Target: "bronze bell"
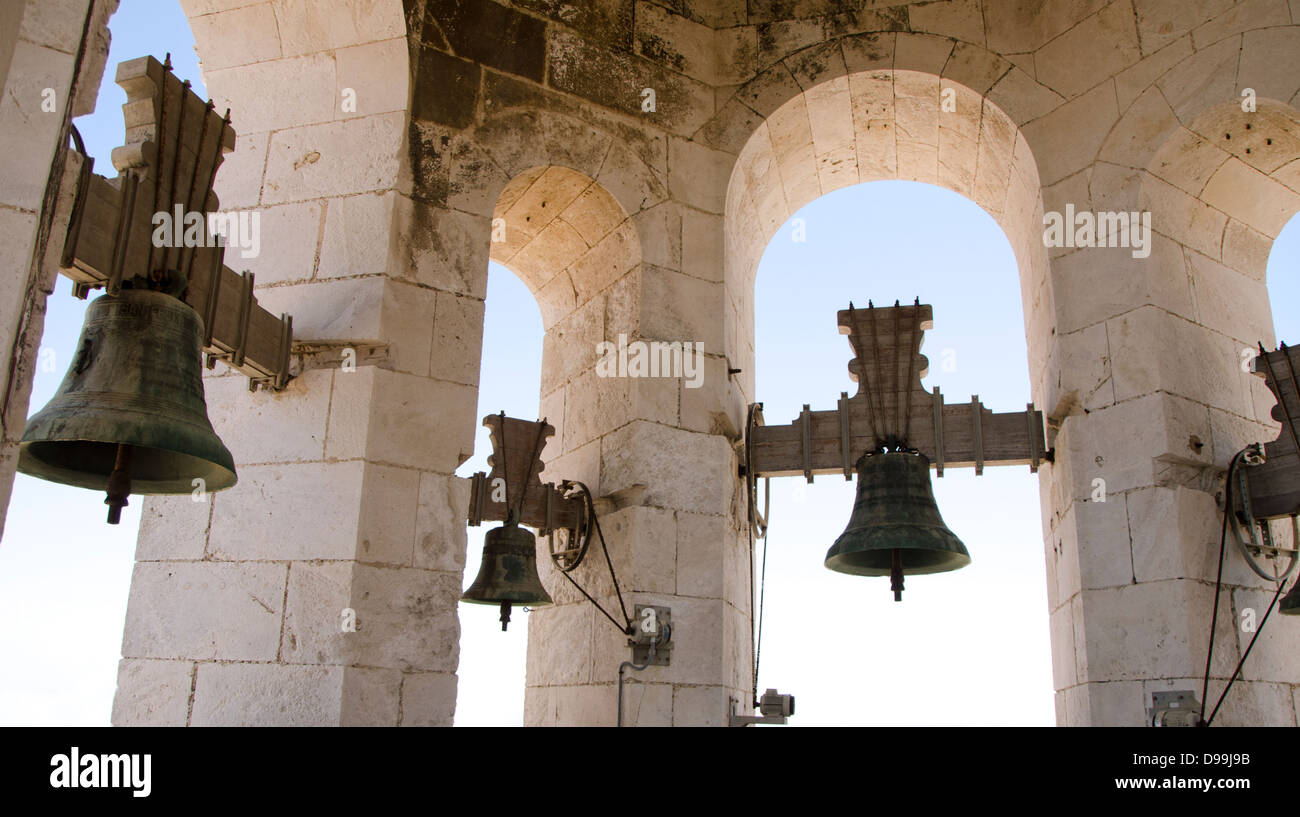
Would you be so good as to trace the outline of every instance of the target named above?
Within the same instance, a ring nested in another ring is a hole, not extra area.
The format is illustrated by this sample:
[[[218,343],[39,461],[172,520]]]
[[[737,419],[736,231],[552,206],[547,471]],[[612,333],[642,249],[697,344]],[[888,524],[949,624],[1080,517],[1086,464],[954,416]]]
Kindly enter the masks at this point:
[[[904,575],[945,572],[963,567],[971,562],[967,549],[943,522],[931,488],[928,459],[924,455],[910,452],[868,453],[857,461],[858,484],[856,501],[847,527],[827,553],[825,566],[841,573],[869,576],[891,576],[896,601],[901,601]]]
[[[553,604],[552,600],[542,584],[536,567],[536,538],[531,532],[518,526],[512,513],[504,526],[488,531],[485,537],[482,561],[477,577],[461,598],[462,601],[480,604],[500,604],[502,631],[507,629],[513,604],[523,604],[535,607]]]
[[[48,404],[28,420],[20,445],[18,471],[38,478],[92,490],[108,491],[109,523],[117,524],[128,494],[181,494],[194,492],[198,478],[203,491],[218,491],[236,483],[234,459],[214,431],[207,416],[201,372],[202,323],[195,310],[171,295],[143,289],[123,289],[118,296],[103,295],[89,304],[74,359],[60,387]]]

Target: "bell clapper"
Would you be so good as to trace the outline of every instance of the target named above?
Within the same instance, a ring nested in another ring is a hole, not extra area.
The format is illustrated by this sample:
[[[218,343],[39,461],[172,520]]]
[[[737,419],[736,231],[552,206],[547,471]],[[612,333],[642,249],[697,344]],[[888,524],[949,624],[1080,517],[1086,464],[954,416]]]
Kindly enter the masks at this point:
[[[503,632],[507,631],[511,616],[512,603],[509,601],[503,601],[500,606],[501,615],[500,613],[501,629]]]
[[[108,524],[119,524],[122,508],[127,506],[131,487],[130,472],[131,448],[129,444],[119,443],[116,447],[115,461],[113,470],[109,476],[105,504],[110,505],[107,520]]]
[[[904,577],[902,561],[902,551],[898,549],[893,549],[892,554],[891,579],[891,588],[894,593],[894,600],[901,603],[902,597],[902,592],[904,588]]]

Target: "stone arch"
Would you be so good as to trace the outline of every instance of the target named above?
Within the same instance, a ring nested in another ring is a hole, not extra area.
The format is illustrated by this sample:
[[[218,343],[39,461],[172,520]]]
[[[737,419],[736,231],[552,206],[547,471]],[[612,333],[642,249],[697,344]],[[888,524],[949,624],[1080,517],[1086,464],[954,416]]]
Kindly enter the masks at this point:
[[[725,216],[725,270],[729,348],[735,360],[753,362],[753,283],[761,254],[775,230],[801,206],[826,193],[851,184],[884,179],[905,179],[940,185],[974,200],[996,220],[1008,236],[1020,268],[1025,315],[1030,324],[1030,352],[1035,398],[1041,400],[1047,386],[1046,363],[1052,332],[1052,309],[1047,281],[1047,255],[1041,239],[1041,203],[1037,167],[1026,139],[1004,111],[979,93],[959,83],[917,71],[880,69],[826,78],[788,101],[761,122],[742,148],[729,179]],[[948,94],[956,108],[951,113],[940,110]],[[752,392],[752,376],[746,376],[747,391]]]

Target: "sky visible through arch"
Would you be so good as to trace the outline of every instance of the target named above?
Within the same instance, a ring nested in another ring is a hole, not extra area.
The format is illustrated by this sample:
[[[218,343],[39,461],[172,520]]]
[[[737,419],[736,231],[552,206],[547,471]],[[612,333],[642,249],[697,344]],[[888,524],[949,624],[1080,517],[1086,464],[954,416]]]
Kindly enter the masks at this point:
[[[943,518],[972,552],[972,565],[954,573],[909,578],[902,604],[893,603],[886,580],[843,576],[821,567],[825,552],[847,523],[855,486],[838,477],[774,480],[761,683],[799,696],[795,724],[1050,724],[1054,721],[1044,562],[1037,483],[1026,467],[949,470],[933,484]],[[771,238],[756,283],[757,394],[770,424],[793,421],[804,402],[823,410],[854,385],[847,379],[848,343],[835,327],[835,312],[848,304],[922,301],[934,305],[934,325],[921,350],[931,361],[925,387],[939,386],[951,404],[977,394],[992,411],[1021,411],[1030,398],[1019,281],[1010,246],[993,219],[961,195],[919,183],[878,182],[837,191],[811,203],[793,216],[804,220],[807,241],[795,242],[790,221]],[[0,725],[109,723],[141,502],[134,498],[118,527],[105,526],[102,495],[17,476],[0,553],[0,650]],[[490,265],[478,416],[503,410],[517,417],[537,417],[542,325],[532,294],[507,269]],[[112,20],[113,43],[96,114],[76,121],[100,174],[113,175],[108,155],[122,140],[122,91],[111,81],[118,61],[170,51],[177,73],[204,95],[188,25],[177,2],[125,0]],[[522,721],[526,634],[524,615],[503,635],[494,608],[463,604],[457,724],[518,724]],[[62,379],[79,333],[85,304],[72,298],[62,276],[49,303],[43,350],[53,350],[50,369],[38,368],[29,412],[40,410]],[[1269,263],[1269,287],[1278,339],[1300,342],[1300,317],[1287,307],[1300,297],[1300,217],[1277,238]],[[463,476],[486,468],[488,433],[479,428],[474,457],[457,470]],[[465,585],[474,578],[485,528],[470,528]],[[638,694],[629,688],[629,712]]]

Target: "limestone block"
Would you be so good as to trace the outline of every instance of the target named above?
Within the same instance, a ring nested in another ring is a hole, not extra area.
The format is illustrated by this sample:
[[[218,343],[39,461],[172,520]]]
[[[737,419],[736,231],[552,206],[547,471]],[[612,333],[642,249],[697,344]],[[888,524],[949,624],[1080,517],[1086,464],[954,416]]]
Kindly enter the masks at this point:
[[[576,230],[586,246],[590,247],[595,245],[623,222],[628,217],[610,194],[599,185],[594,184],[589,186],[560,213],[559,218]]]
[[[628,672],[625,682],[623,722],[623,726],[664,727],[675,725],[674,712],[674,687],[670,684],[653,684],[641,683],[636,673]]]
[[[712,84],[716,83],[714,52],[714,31],[709,27],[650,3],[639,3],[635,18],[635,53],[680,73]]]
[[[239,484],[213,497],[214,506],[208,548],[208,558],[222,560],[357,559],[359,504],[362,493],[365,465],[357,461],[336,463],[312,463],[248,466],[241,469]],[[304,527],[304,520],[311,520],[310,529]]]
[[[897,71],[910,71],[926,73],[936,76],[941,74],[956,43],[953,39],[928,34],[900,33],[895,36],[893,67]],[[858,70],[851,65],[849,70]]]
[[[1275,237],[1300,208],[1300,194],[1285,187],[1234,157],[1225,162],[1212,176],[1201,195],[1203,201],[1268,236]]]
[[[1135,18],[1130,8],[1110,3],[1096,14],[1086,18],[1063,35],[1049,42],[1035,53],[1035,78],[1067,98],[1072,98],[1137,62],[1140,56],[1138,33]]]
[[[679,595],[709,598],[724,598],[725,554],[730,540],[727,519],[722,516],[709,516],[683,512],[678,514],[676,545],[677,571],[678,575],[676,591]]]
[[[1118,105],[1121,113],[1160,76],[1193,53],[1190,36],[1183,36],[1156,50],[1146,47],[1147,39],[1143,36],[1143,52],[1147,57],[1116,75],[1115,80]]]
[[[440,380],[477,386],[479,382],[480,360],[484,313],[484,301],[442,292],[438,297],[434,323],[433,348],[440,351],[433,355],[429,372],[432,377]]]
[[[576,289],[576,302],[583,305],[618,280],[641,261],[641,243],[638,238],[635,222],[629,218],[599,241],[595,246],[583,252],[572,264],[570,271],[570,279]]]
[[[897,145],[898,155],[898,178],[932,184],[936,184],[938,173],[938,151],[936,146],[922,142],[906,141],[900,138]]]
[[[1107,4],[1106,0],[1085,0],[1079,3],[1068,0],[1051,0],[1033,7],[1014,4],[987,3],[984,9],[988,47],[997,53],[1016,53],[1036,50],[1044,44],[1062,34],[1079,22]]]
[[[634,416],[630,379],[622,377],[613,378],[597,376],[595,370],[590,370],[574,377],[570,382],[564,418],[565,448],[575,448],[629,422]]]
[[[401,673],[395,670],[352,667],[346,667],[343,671],[339,726],[398,726],[399,694],[403,679]]]
[[[753,76],[757,68],[758,37],[756,28],[749,26],[716,29],[713,33],[714,73],[714,83],[721,85],[741,83]]]
[[[330,421],[325,440],[325,458],[332,460],[345,460],[365,458],[372,392],[375,386],[375,369],[371,367],[359,367],[354,371],[335,370],[331,386]]]
[[[788,19],[765,22],[757,27],[758,53],[757,64],[760,69],[766,68],[773,63],[801,50],[817,44],[823,39],[823,30],[822,21],[815,19]]]
[[[401,691],[401,726],[451,726],[454,715],[457,689],[457,677],[450,673],[408,673],[403,676]]]
[[[1052,669],[1054,688],[1060,690],[1074,686],[1078,680],[1076,671],[1073,633],[1074,623],[1071,618],[1071,609],[1068,605],[1052,612],[1050,616],[1051,649]]]
[[[1108,321],[1108,336],[1112,354],[1116,399],[1121,401],[1157,388],[1248,416],[1250,393],[1241,379],[1238,343],[1149,306]]]
[[[1272,244],[1272,239],[1262,233],[1235,219],[1230,218],[1227,223],[1223,238],[1223,260],[1226,265],[1256,281],[1263,281]]]
[[[114,698],[111,723],[115,726],[187,726],[190,691],[194,667],[193,662],[138,659],[122,659],[119,663],[116,694]]]
[[[1239,80],[1243,85],[1254,89],[1258,97],[1289,101],[1300,89],[1300,68],[1296,61],[1296,56],[1300,51],[1300,32],[1293,27],[1248,31],[1243,38],[1242,59],[1239,70]]]
[[[548,727],[556,725],[555,687],[528,685],[525,689],[524,716],[524,725],[538,727]]]
[[[392,247],[394,243],[394,209],[397,197],[392,192],[361,195],[329,200],[326,206],[325,222],[316,274],[318,278],[344,277],[364,274],[388,272]]]
[[[383,299],[388,287],[383,277],[363,278],[325,281],[258,289],[256,295],[259,304],[275,315],[286,311],[294,316],[294,337],[310,340],[380,338]]]
[[[1239,679],[1232,687],[1213,722],[1213,726],[1260,726],[1281,727],[1292,726],[1295,722],[1292,687],[1284,683],[1267,683],[1243,681]],[[1222,681],[1217,683],[1212,680],[1210,687],[1210,700],[1205,713],[1208,717],[1221,693]],[[1253,651],[1252,656],[1246,663],[1247,668],[1255,660]],[[1199,688],[1184,684],[1180,688]]]
[[[1150,54],[1181,38],[1191,42],[1186,36],[1203,22],[1211,19],[1231,7],[1233,0],[1135,0],[1134,7],[1144,54]]]
[[[1282,432],[1280,423],[1269,420],[1265,422],[1244,417],[1211,407],[1210,415],[1214,463],[1225,470],[1233,455],[1252,442],[1265,442],[1277,439]],[[1268,418],[1269,412],[1276,402],[1271,395],[1257,402],[1256,417]]]
[[[1284,683],[1293,683],[1300,666],[1292,645],[1287,618],[1274,609],[1266,626],[1262,628],[1248,659],[1242,669],[1241,679],[1249,681],[1270,681]],[[1256,633],[1243,628],[1243,623],[1253,617],[1255,630],[1273,601],[1277,586],[1270,583],[1254,588],[1234,588],[1231,592],[1231,607],[1221,601],[1220,617],[1231,616],[1238,649],[1242,654]],[[1239,554],[1231,553],[1226,557],[1238,563],[1243,562]],[[1280,564],[1285,565],[1285,559]]]
[[[732,99],[763,117],[769,117],[787,102],[799,96],[803,92],[784,63],[778,62],[736,90]]]
[[[232,9],[245,7],[265,2],[267,0],[180,0],[181,8],[187,17],[194,17],[226,11]]]
[[[623,592],[674,593],[676,582],[676,561],[677,543],[682,535],[677,516],[673,511],[643,506],[629,506],[601,516],[601,525]],[[587,591],[613,597],[613,588],[603,565],[597,563],[578,578]]]
[[[1190,195],[1199,196],[1210,179],[1221,166],[1231,158],[1229,154],[1199,135],[1185,128],[1179,128],[1171,133],[1150,165],[1150,170],[1153,175],[1178,187]],[[1143,99],[1147,98],[1149,94],[1144,94]]]
[[[286,579],[286,565],[265,563],[226,564],[211,562],[137,562],[133,574],[122,648],[124,658],[215,659],[242,661],[266,661],[276,659]]]
[[[190,22],[204,74],[226,68],[277,59],[282,56],[280,33],[271,3],[263,3],[190,18]]]
[[[722,349],[722,337],[719,316],[722,306],[722,284],[703,281],[668,269],[663,269],[646,264],[641,267],[641,285],[639,337],[649,340],[703,344],[694,348],[705,353],[716,353]]]
[[[1048,400],[1047,405],[1055,407],[1061,399],[1066,399],[1088,411],[1106,407],[1114,403],[1114,393],[1105,323],[1099,323],[1060,336],[1061,361],[1056,378],[1056,388],[1048,393],[1059,394],[1058,398]]]
[[[303,57],[271,60],[218,69],[206,65],[203,76],[208,90],[219,111],[231,109],[233,121],[238,129],[258,133],[324,122],[337,118],[340,104],[337,88],[348,85],[337,78],[335,60],[328,54],[313,54]],[[258,88],[260,93],[249,93],[249,88]],[[227,36],[222,39],[241,39]]]
[[[946,35],[958,40],[981,45],[984,43],[984,22],[981,4],[976,0],[950,0],[946,2],[934,3],[908,8],[908,18],[912,31]]]
[[[615,340],[619,332],[630,332],[633,328],[616,325],[609,327],[615,337],[611,338],[606,336],[605,304],[599,299],[594,299],[577,308],[563,319],[551,325],[543,339],[542,390],[547,392],[566,382],[580,373],[594,368],[597,361],[597,345],[603,340]]]
[[[610,493],[637,484],[648,485],[645,505],[710,514],[725,513],[731,499],[735,457],[724,437],[689,432],[643,421],[634,421],[607,434],[601,441],[601,492]],[[697,464],[687,472],[681,469],[682,462]]]
[[[528,632],[527,677],[530,686],[546,685],[585,684],[592,680],[591,646],[593,625],[609,627],[602,615],[599,623],[593,619],[601,614],[588,602],[584,600],[575,603],[550,606],[534,610],[528,617]]]
[[[475,387],[379,369],[375,373],[375,386],[372,399],[367,457],[374,461],[449,474],[472,454],[477,423],[477,391]]]
[[[603,49],[573,35],[558,25],[550,29],[548,51],[550,83],[553,87],[636,117],[644,117],[654,125],[682,135],[692,134],[714,114],[713,96],[710,88],[703,83],[664,68],[650,61]],[[647,113],[642,110],[644,88],[654,88],[656,99],[655,110]]]
[[[1133,543],[1134,572],[1139,582],[1184,578],[1213,583],[1218,572],[1218,548],[1221,531],[1222,516],[1216,504],[1216,494],[1222,490],[1221,479],[1213,494],[1181,486],[1144,488],[1128,492],[1129,522]],[[1260,586],[1262,581],[1252,573],[1229,541],[1224,561],[1224,580],[1227,584]]]
[[[456,606],[462,591],[459,574],[354,563],[293,564],[291,567],[281,654],[288,663],[346,664],[453,673],[458,657],[459,625]],[[345,607],[355,610],[356,632],[341,630],[341,614]]]
[[[409,96],[408,67],[409,59],[406,40],[402,37],[338,50],[334,54],[336,85],[334,92],[335,118],[340,119],[404,110]],[[345,110],[343,105],[347,88],[353,92],[350,96],[355,102],[354,110]]]
[[[276,132],[270,139],[262,200],[268,204],[389,189],[396,183],[399,157],[405,134],[403,114],[399,112],[296,127]],[[367,145],[368,149],[360,154],[356,149],[356,145]]]
[[[244,248],[234,245],[225,248],[225,265],[241,272],[247,270],[253,272],[259,285],[306,281],[313,276],[317,252],[316,235],[320,234],[323,211],[320,202],[306,202],[254,210],[259,225],[260,235],[256,254],[246,257]]]
[[[798,85],[805,91],[811,91],[820,85],[843,79],[847,72],[840,44],[834,40],[804,49],[787,57],[784,61]]]
[[[1291,24],[1290,10],[1285,0],[1243,0],[1192,31],[1193,44],[1199,50],[1204,49],[1211,44],[1248,30],[1276,26],[1286,26]]]
[[[477,371],[478,345],[442,344],[435,342],[433,335],[437,333],[436,316],[436,302],[442,298],[455,302],[457,296],[447,293],[440,293],[398,280],[385,281],[383,294],[380,337],[389,339],[387,367],[395,371],[423,376],[429,373],[435,348],[455,362],[462,362],[466,357],[471,358]],[[454,335],[446,340],[455,341]],[[431,332],[430,323],[435,326]]]
[[[841,47],[847,71],[851,76],[859,72],[881,69],[889,69],[894,65],[896,35],[892,32],[870,32],[846,37],[841,40]]]
[[[1110,491],[1108,486],[1106,502],[1076,499],[1067,513],[1061,529],[1063,549],[1067,554],[1073,552],[1078,561],[1079,588],[1083,590],[1130,585],[1133,581],[1133,565],[1127,516],[1127,495]],[[1105,474],[1105,469],[1098,469],[1099,473]]]
[[[285,56],[325,50],[341,49],[348,46],[377,41],[386,41],[405,36],[407,32],[402,5],[391,2],[371,3],[361,7],[353,0],[272,0]]]
[[[20,40],[15,43],[7,77],[7,88],[0,102],[0,121],[6,135],[6,149],[0,157],[0,201],[13,207],[34,211],[40,209],[51,160],[62,122],[68,82],[72,72],[74,59],[71,55]],[[45,88],[54,88],[57,108],[54,112],[41,111]]]
[[[527,183],[527,176],[520,177],[519,181],[524,183],[522,190],[510,201],[506,200],[504,191],[494,214],[506,219],[508,224],[517,223],[521,229],[533,235],[537,235],[591,187],[591,178],[563,167],[552,166],[544,169],[536,179]]]
[[[670,607],[672,615],[672,660],[669,666],[654,666],[638,674],[646,683],[671,682],[675,684],[712,684],[723,680],[726,666],[724,635],[725,602],[718,600],[637,593],[627,599],[630,612],[635,604],[653,604]],[[595,633],[595,645],[592,664],[596,668],[607,667],[614,668],[631,655],[624,636],[606,622]]]
[[[1180,126],[1177,118],[1157,87],[1151,86],[1128,108],[1100,149],[1099,158],[1132,168],[1145,168],[1152,164],[1152,156]],[[1215,158],[1206,152],[1195,153],[1193,159],[1180,149],[1176,154],[1181,165],[1193,171]],[[1162,174],[1164,167],[1154,166],[1152,172],[1171,181],[1182,175],[1177,167]],[[1204,140],[1193,140],[1202,144]],[[1192,148],[1195,144],[1186,146]]]
[[[675,686],[674,690],[673,703],[673,725],[690,726],[725,726],[728,722],[729,691],[725,687],[717,686]]]
[[[461,478],[423,472],[420,477],[415,526],[415,549],[412,565],[418,568],[448,572],[459,576],[464,572],[466,555],[466,516],[468,512],[470,491],[469,480]]]
[[[1160,581],[1099,590],[1086,590],[1081,593],[1083,617],[1084,639],[1081,643],[1081,676],[1093,682],[1194,676],[1203,671],[1208,639],[1207,623],[1213,604],[1213,587],[1182,581]],[[1221,615],[1216,632],[1216,645],[1212,674],[1230,674],[1238,658],[1234,640],[1235,621]]]
[[[1200,111],[1210,106],[1210,102],[1238,98],[1235,81],[1240,53],[1240,39],[1232,37],[1205,48],[1199,46],[1195,54],[1179,63],[1159,78],[1156,83],[1183,124],[1189,124]]]
[[[945,127],[940,129],[938,160],[938,178],[941,185],[959,194],[969,198],[973,197],[990,212],[997,213],[1001,211],[1001,197],[996,194],[987,192],[982,196],[975,195],[976,174],[978,147],[974,140],[968,139]],[[1003,165],[1000,174],[989,174],[985,177],[1001,175],[997,181],[984,181],[986,190],[996,189],[997,193],[1004,194],[1008,169]]]
[[[1154,250],[1150,259],[1133,258],[1131,249],[1127,247],[1078,249],[1054,260],[1052,277],[1054,289],[1061,303],[1070,305],[1062,308],[1059,331],[1073,332],[1124,313],[1137,306],[1153,304],[1186,317],[1193,315],[1180,247],[1153,233]]]
[[[1221,239],[1228,218],[1223,212],[1148,174],[1143,179],[1139,199],[1139,210],[1150,211],[1152,215],[1152,229],[1202,253],[1211,257],[1219,257]]]
[[[1082,685],[1083,695],[1086,696],[1087,720],[1074,722],[1094,726],[1136,726],[1145,725],[1145,707],[1146,703],[1143,699],[1143,685],[1140,681],[1123,682],[1091,683]]]
[[[344,668],[250,663],[224,664],[202,663],[197,669],[191,726],[338,726]]]
[[[1049,185],[1091,164],[1118,116],[1113,88],[1109,85],[1103,84],[1063,104],[1044,116],[1025,125],[1022,131],[1037,159],[1042,182]]]
[[[18,37],[25,41],[69,54],[75,54],[80,43],[83,23],[86,15],[86,2],[82,0],[46,0],[46,2],[31,4],[26,8],[19,7]]]
[[[616,724],[617,691],[613,682],[607,684],[575,686],[559,686],[554,688],[553,692],[555,708],[555,725],[587,727],[609,727]]]
[[[1149,394],[1088,414],[1071,416],[1065,420],[1056,441],[1058,456],[1057,467],[1069,469],[1072,495],[1075,500],[1090,498],[1095,488],[1093,480],[1098,477],[1104,479],[1106,492],[1111,495],[1157,483],[1157,460],[1168,465],[1183,463],[1202,475],[1210,473],[1204,466],[1211,464],[1208,417],[1205,406],[1168,395]],[[1199,451],[1194,447],[1197,440],[1203,443]],[[1173,474],[1168,474],[1164,484],[1169,484]]]
[[[364,562],[400,565],[412,565],[416,521],[422,475],[416,471],[369,464],[366,469],[363,481],[358,526],[358,541],[357,558]]]
[[[674,202],[664,202],[633,216],[632,220],[640,237],[642,259],[647,263],[675,270],[681,268],[681,232],[682,216],[679,206]]]
[[[980,94],[984,94],[1013,67],[1012,63],[981,47],[964,42],[957,42],[943,70],[944,79],[959,83]]]
[[[723,217],[688,209],[683,209],[682,214],[682,273],[708,282],[721,282],[723,278]]]
[[[227,210],[250,209],[256,206],[260,199],[262,175],[266,162],[266,156],[269,134],[246,132],[241,129],[237,136],[234,151],[226,155],[218,170],[213,189],[216,193],[221,207]]]
[[[806,92],[806,101],[814,151],[818,156],[840,148],[852,147],[854,140],[854,128],[848,81],[846,77],[840,77],[815,86]]]
[[[824,19],[827,39],[868,32],[895,31],[905,31],[908,27],[908,9],[902,8],[906,3],[889,0],[870,0],[870,2],[845,4],[831,0],[828,10],[833,13]],[[837,13],[833,12],[855,6],[858,8]]]
[[[610,147],[596,180],[607,189],[621,206],[620,210],[632,213],[638,212],[661,202],[667,198],[666,175],[658,169],[649,167],[635,151],[615,141]]]
[[[1196,302],[1198,323],[1239,341],[1246,347],[1254,349],[1258,342],[1270,350],[1276,346],[1273,331],[1273,323],[1267,289],[1262,281],[1257,281],[1241,274],[1199,253],[1193,252],[1188,254],[1192,289]]]
[[[161,560],[200,560],[204,558],[211,505],[207,495],[197,503],[192,495],[141,497],[141,522],[135,557],[138,562]]]
[[[669,191],[675,200],[711,213],[722,214],[727,183],[735,159],[729,154],[711,149],[697,142],[671,137],[669,143]]]
[[[554,325],[572,312],[576,304],[576,290],[568,271],[564,271],[553,278],[535,294],[544,330],[549,331]]]

